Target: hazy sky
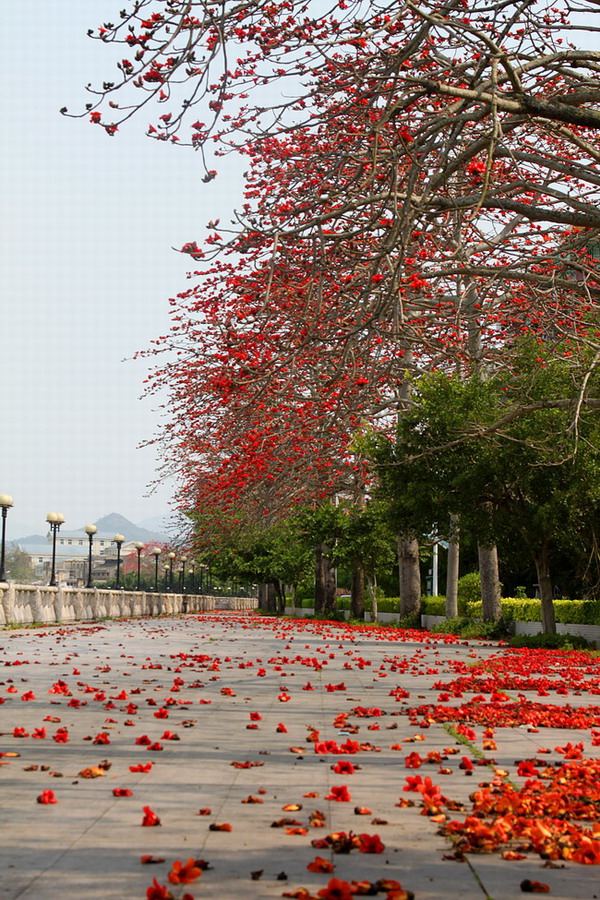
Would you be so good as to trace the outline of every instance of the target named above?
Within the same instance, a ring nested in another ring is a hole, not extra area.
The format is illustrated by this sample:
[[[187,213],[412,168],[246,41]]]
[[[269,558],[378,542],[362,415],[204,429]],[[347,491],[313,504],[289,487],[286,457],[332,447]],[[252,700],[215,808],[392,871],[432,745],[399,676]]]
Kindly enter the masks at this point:
[[[200,158],[194,152],[144,138],[145,119],[136,120],[112,139],[87,121],[63,118],[58,110],[65,105],[72,111],[84,107],[86,83],[114,79],[122,48],[102,46],[86,37],[87,29],[118,18],[120,0],[29,0],[8,5],[4,23],[6,39],[0,61],[2,80],[2,128],[0,177],[3,201],[3,235],[0,252],[2,278],[0,419],[2,430],[0,457],[0,491],[15,498],[6,529],[9,540],[31,531],[44,532],[47,511],[61,511],[72,529],[115,510],[135,521],[168,512],[171,489],[166,484],[148,498],[147,485],[155,478],[156,460],[153,449],[138,449],[138,444],[153,435],[161,419],[151,400],[139,400],[148,362],[122,362],[168,328],[168,298],[185,288],[189,259],[172,250],[189,240],[202,240],[208,219],[226,216],[241,196],[240,177],[221,160],[219,178],[208,185],[202,184]]]

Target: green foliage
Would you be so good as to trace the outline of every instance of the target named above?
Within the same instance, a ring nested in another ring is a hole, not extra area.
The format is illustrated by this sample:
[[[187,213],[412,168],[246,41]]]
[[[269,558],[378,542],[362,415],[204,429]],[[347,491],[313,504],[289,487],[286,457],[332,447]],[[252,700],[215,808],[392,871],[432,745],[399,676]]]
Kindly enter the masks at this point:
[[[34,579],[34,573],[31,556],[20,548],[18,545],[10,546],[6,547],[5,560],[5,568],[7,577],[12,581],[17,583],[26,584],[31,583]]]
[[[556,621],[563,624],[577,624],[600,625],[600,601],[556,600],[554,604]],[[523,622],[541,622],[541,601],[537,599],[502,598],[502,616],[506,619]],[[466,607],[466,613],[469,618],[476,619],[482,617],[482,605],[480,601],[473,603],[468,603]]]
[[[445,616],[446,612],[446,598],[443,596],[427,596],[421,598],[421,613],[426,615],[441,616]]]
[[[479,601],[481,597],[480,577],[479,572],[471,572],[461,577],[458,581],[458,599],[459,603],[466,604]]]
[[[497,622],[480,622],[464,616],[460,616],[449,619],[431,628],[431,633],[455,634],[467,639],[482,639],[497,640],[506,639],[512,635],[512,624],[509,620],[502,618]]]
[[[405,629],[421,629],[421,611],[416,610],[398,619],[397,627]]]
[[[589,400],[598,401],[600,373],[590,350],[583,347],[576,357],[572,348],[548,342],[517,341],[511,357],[511,366],[483,380],[472,374],[466,379],[440,372],[427,373],[415,381],[411,407],[400,417],[396,443],[380,440],[372,454],[379,468],[382,496],[388,497],[398,527],[415,534],[427,534],[454,514],[460,516],[462,531],[476,535],[478,542],[503,545],[517,539],[538,569],[538,580],[547,591],[549,550],[566,553],[579,565],[581,590],[589,588],[600,573],[597,526],[600,508],[599,418]],[[476,600],[474,583],[458,596],[470,603]],[[583,377],[587,380],[584,403],[580,391]]]
[[[570,634],[547,634],[541,633],[533,635],[518,635],[513,637],[510,641],[510,646],[517,648],[546,649],[560,649],[564,650],[585,649],[592,647],[593,645],[583,637]]]

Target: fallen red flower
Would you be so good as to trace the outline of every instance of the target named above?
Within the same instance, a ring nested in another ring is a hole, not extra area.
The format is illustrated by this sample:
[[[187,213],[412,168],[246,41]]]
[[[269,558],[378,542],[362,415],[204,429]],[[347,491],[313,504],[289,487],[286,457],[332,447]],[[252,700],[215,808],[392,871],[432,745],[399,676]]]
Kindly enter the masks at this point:
[[[332,770],[337,774],[354,774],[356,770],[354,764],[349,761],[339,760],[335,765],[331,766]]]
[[[146,900],[173,900],[173,896],[166,885],[160,885],[155,877],[151,886],[147,888]]]
[[[335,867],[333,863],[320,856],[316,856],[314,860],[307,865],[307,869],[312,872],[327,873],[333,872]]]
[[[352,900],[353,895],[350,883],[333,877],[329,882],[326,888],[324,888],[317,893],[317,897],[321,898],[321,900]]]
[[[168,881],[173,884],[185,884],[190,883],[198,879],[202,874],[202,869],[197,866],[196,862],[193,858],[189,858],[184,864],[181,860],[176,860],[173,864],[171,870],[168,875]]]
[[[351,799],[351,795],[346,785],[341,786],[332,786],[330,793],[326,795],[326,799],[339,802],[349,802]]]
[[[550,888],[547,884],[537,881],[526,879],[521,882],[520,886],[521,892],[540,893],[546,893],[550,892]]]
[[[145,827],[149,827],[158,826],[161,824],[161,821],[157,814],[148,806],[144,806],[143,809],[144,816],[141,825]]]
[[[48,804],[56,804],[58,801],[53,791],[48,789],[43,791],[36,799],[39,804],[47,805]]]
[[[360,842],[358,848],[359,852],[373,854],[378,854],[384,851],[385,847],[377,834],[373,835],[361,834],[358,837]]]

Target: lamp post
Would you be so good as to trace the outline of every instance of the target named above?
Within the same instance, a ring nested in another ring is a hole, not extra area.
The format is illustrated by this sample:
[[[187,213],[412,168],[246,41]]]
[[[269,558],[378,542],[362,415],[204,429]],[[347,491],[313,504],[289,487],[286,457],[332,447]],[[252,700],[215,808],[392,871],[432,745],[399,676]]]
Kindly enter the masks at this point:
[[[137,541],[133,543],[137,553],[137,579],[136,590],[140,592],[141,574],[141,552],[144,547],[144,542]]]
[[[164,581],[164,590],[166,593],[168,589],[169,577],[169,566],[167,563],[164,567],[164,572],[165,576]]]
[[[52,534],[52,555],[51,574],[49,584],[49,586],[56,586],[56,540],[58,531],[65,520],[63,515],[59,513],[51,512],[47,514],[46,519],[50,527]]]
[[[192,594],[194,594],[196,589],[195,576],[195,563],[192,563],[191,568],[191,590]]]
[[[116,533],[111,541],[117,544],[117,558],[116,581],[116,588],[118,589],[120,586],[120,575],[121,553],[121,547],[126,538],[122,534]]]
[[[154,566],[154,591],[157,592],[158,590],[158,563],[159,557],[162,551],[160,547],[154,547],[151,552],[154,556],[155,561]]]
[[[13,499],[10,495],[4,494],[0,494],[0,506],[2,509],[2,526],[0,552],[0,581],[5,581],[5,545],[6,523],[7,509],[13,506]]]
[[[200,564],[199,569],[200,569],[199,580],[199,589],[200,593],[208,589],[208,584],[206,572],[207,572],[207,566],[204,564]]]
[[[173,590],[173,564],[176,554],[172,551],[167,554],[169,561],[169,591],[172,592]]]
[[[97,531],[97,527],[92,524],[85,525],[85,531],[88,536],[89,545],[88,552],[88,574],[86,587],[91,589],[92,583],[92,562],[93,540],[93,536]]]
[[[184,555],[181,559],[180,585],[180,592],[185,594],[185,566],[188,558]]]

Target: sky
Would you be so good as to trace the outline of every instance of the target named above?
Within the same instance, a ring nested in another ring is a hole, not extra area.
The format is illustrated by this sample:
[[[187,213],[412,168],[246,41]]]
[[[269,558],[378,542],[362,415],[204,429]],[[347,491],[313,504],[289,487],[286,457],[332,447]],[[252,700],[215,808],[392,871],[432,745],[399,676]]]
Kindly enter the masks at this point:
[[[118,18],[119,0],[29,0],[8,5],[3,25],[11,40],[5,41],[0,61],[3,133],[0,143],[0,174],[3,203],[3,238],[0,244],[0,271],[2,275],[0,379],[0,493],[10,494],[15,502],[7,520],[7,539],[45,531],[48,510],[64,514],[66,531],[116,511],[135,522],[168,513],[174,485],[165,482],[149,493],[157,468],[155,449],[139,445],[154,435],[162,422],[157,399],[140,399],[149,360],[125,361],[169,328],[168,299],[188,286],[189,258],[172,250],[190,240],[202,241],[208,220],[227,217],[242,195],[240,166],[229,160],[219,161],[219,178],[205,186],[200,158],[192,151],[145,138],[146,119],[135,119],[112,138],[84,119],[61,117],[58,109],[81,110],[88,99],[84,85],[114,79],[121,48],[110,48],[86,37],[87,29]]]

